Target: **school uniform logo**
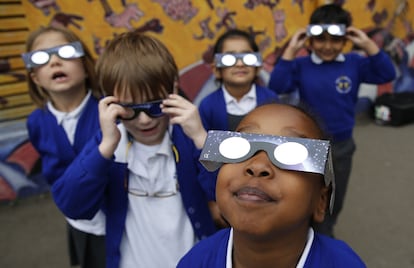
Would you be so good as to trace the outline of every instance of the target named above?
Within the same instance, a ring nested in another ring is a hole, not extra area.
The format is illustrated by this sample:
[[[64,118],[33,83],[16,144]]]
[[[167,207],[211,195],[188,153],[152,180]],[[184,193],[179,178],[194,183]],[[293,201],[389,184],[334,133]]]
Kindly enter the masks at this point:
[[[336,88],[337,91],[342,94],[346,94],[351,91],[352,86],[352,82],[350,78],[346,76],[339,76],[341,77],[337,78],[335,82]]]

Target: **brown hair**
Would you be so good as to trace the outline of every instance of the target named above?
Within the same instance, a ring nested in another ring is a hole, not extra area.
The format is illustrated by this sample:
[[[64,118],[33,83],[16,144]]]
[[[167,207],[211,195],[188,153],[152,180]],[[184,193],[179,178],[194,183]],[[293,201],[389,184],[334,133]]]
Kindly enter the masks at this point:
[[[167,48],[162,42],[155,38],[141,33],[137,31],[131,31],[122,33],[114,38],[107,46],[99,58],[96,65],[97,80],[99,85],[110,95],[125,96],[130,96],[136,102],[142,102],[165,98],[168,94],[172,93],[176,82],[178,82],[178,69],[173,57]]]
[[[102,90],[98,86],[96,79],[95,68],[94,70],[95,61],[91,53],[88,48],[80,38],[74,33],[68,29],[63,27],[47,26],[49,27],[42,27],[31,33],[28,37],[26,44],[26,51],[29,52],[31,51],[34,43],[38,37],[45,33],[54,32],[61,33],[69,43],[72,42],[79,41],[82,45],[84,52],[84,56],[81,58],[84,66],[87,77],[85,80],[86,90],[91,89],[92,93],[95,97],[99,99],[104,95]],[[30,78],[28,78],[29,94],[34,102],[38,107],[44,108],[47,102],[50,98],[49,94],[42,88],[37,86]],[[31,70],[28,71],[30,74]]]

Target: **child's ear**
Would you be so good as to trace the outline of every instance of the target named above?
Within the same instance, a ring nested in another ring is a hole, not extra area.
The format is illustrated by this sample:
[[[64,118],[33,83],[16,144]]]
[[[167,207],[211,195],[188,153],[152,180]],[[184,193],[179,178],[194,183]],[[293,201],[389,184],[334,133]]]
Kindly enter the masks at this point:
[[[39,80],[35,72],[31,71],[29,74],[32,80],[35,84],[39,86]]]
[[[213,73],[216,78],[217,79],[221,79],[221,72],[220,68],[217,68],[215,64],[215,63],[214,61],[211,65],[211,68]]]
[[[256,67],[255,73],[256,75],[256,77],[260,77],[260,73],[263,67]]]
[[[323,222],[324,218],[325,218],[325,214],[327,211],[328,206],[329,202],[330,191],[330,187],[323,187],[320,189],[319,196],[319,197],[317,201],[317,205],[316,206],[313,214],[313,218],[314,222],[319,223]]]

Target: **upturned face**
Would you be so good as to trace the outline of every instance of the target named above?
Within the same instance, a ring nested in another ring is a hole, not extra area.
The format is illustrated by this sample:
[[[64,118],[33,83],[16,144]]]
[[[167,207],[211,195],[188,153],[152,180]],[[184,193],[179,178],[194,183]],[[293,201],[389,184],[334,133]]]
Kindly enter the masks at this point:
[[[221,212],[226,219],[235,230],[257,236],[268,237],[274,234],[280,234],[288,232],[296,232],[297,228],[307,232],[312,218],[318,222],[323,220],[328,198],[328,189],[324,186],[322,176],[317,174],[295,171],[283,170],[273,165],[265,152],[261,151],[244,162],[232,164],[224,164],[219,171],[216,192],[217,202]],[[312,120],[302,112],[292,107],[282,105],[272,104],[259,107],[245,117],[239,125],[236,131],[251,133],[320,139],[321,135],[320,131]]]
[[[45,64],[34,68],[30,74],[31,77],[35,84],[49,92],[49,94],[58,94],[61,92],[67,92],[71,90],[81,90],[85,91],[85,81],[87,74],[81,58],[67,59],[63,59],[54,54],[50,56],[50,60]],[[58,32],[46,32],[37,37],[32,46],[32,51],[38,50],[42,50],[63,45],[69,43],[65,38],[63,34]]]

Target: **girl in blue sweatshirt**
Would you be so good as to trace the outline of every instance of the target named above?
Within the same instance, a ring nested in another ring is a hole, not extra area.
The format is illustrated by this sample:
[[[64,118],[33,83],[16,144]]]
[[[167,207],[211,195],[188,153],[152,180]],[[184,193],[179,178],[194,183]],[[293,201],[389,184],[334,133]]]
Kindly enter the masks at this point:
[[[41,27],[29,35],[27,42],[27,52],[22,55],[28,74],[29,93],[33,101],[38,107],[28,117],[27,124],[29,139],[41,157],[42,172],[49,185],[53,185],[80,152],[89,139],[99,130],[98,111],[98,101],[103,95],[96,82],[94,67],[94,59],[85,44],[72,32],[65,28],[53,27]],[[75,220],[67,217],[69,250],[71,265],[79,265],[83,268],[105,268],[105,217],[102,211],[97,211],[93,218],[89,220]]]
[[[263,61],[257,45],[252,35],[245,31],[238,29],[231,29],[220,36],[217,40],[213,50],[215,58],[212,66],[216,80],[220,84],[219,88],[205,97],[201,102],[199,106],[200,114],[204,127],[208,130],[212,129],[219,130],[234,130],[237,125],[244,116],[258,105],[262,104],[269,101],[278,99],[276,93],[267,88],[262,86],[257,83],[258,77]]]

